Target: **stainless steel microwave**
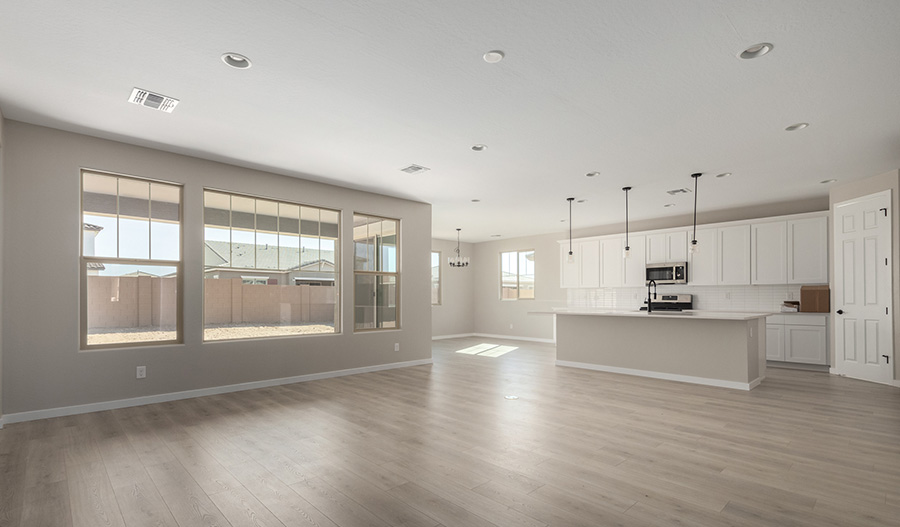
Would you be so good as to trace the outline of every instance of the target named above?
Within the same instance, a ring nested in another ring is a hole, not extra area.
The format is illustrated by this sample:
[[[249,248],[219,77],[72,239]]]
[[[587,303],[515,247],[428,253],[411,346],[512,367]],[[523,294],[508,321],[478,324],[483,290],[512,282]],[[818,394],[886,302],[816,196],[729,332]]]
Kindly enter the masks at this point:
[[[646,264],[646,284],[652,279],[657,284],[687,284],[687,262],[674,262],[676,263]]]

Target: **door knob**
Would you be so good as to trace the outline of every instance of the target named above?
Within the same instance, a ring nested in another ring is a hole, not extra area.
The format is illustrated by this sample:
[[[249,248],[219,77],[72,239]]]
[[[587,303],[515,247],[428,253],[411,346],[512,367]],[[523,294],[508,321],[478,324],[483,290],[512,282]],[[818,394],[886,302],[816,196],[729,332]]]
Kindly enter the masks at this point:
[[[840,315],[841,315],[845,312],[844,311],[840,309],[835,312]]]

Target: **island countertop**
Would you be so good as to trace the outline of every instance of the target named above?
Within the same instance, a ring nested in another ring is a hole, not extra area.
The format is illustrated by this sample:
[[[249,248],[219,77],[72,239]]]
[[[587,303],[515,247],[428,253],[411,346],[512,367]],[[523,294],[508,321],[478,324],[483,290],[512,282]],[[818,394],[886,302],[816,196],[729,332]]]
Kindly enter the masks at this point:
[[[652,312],[633,310],[622,310],[598,308],[577,308],[567,307],[565,308],[554,308],[550,310],[529,312],[533,314],[574,315],[591,316],[620,317],[658,318],[671,319],[689,319],[746,321],[768,317],[776,312],[733,312],[694,310],[676,311],[656,311]]]

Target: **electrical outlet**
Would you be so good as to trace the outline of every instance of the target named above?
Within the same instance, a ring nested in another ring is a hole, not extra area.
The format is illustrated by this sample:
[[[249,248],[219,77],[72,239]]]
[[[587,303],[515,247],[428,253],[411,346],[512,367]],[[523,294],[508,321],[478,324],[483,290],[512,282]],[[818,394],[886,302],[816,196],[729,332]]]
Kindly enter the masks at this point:
[[[399,343],[395,343],[394,347],[394,351],[396,352],[400,351],[400,345]]]
[[[514,327],[515,326],[511,323],[510,325],[509,323],[509,329],[513,329]]]
[[[793,300],[794,294],[793,296],[793,292],[788,292],[787,295],[787,299],[789,300]]]
[[[137,366],[136,371],[136,378],[138,379],[142,379],[146,378],[146,366]]]
[[[730,300],[731,298],[731,294],[730,292],[726,292],[725,294],[725,298],[726,300]]]

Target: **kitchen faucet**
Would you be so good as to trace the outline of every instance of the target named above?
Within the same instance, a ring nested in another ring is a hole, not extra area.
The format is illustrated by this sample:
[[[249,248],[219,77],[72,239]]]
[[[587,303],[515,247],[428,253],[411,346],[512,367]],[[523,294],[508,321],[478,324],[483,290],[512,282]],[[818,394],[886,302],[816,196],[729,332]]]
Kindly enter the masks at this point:
[[[647,281],[648,292],[647,303],[647,310],[648,314],[652,313],[652,300],[657,298],[657,285],[655,280],[651,279]],[[652,298],[651,300],[651,284],[653,288]]]

